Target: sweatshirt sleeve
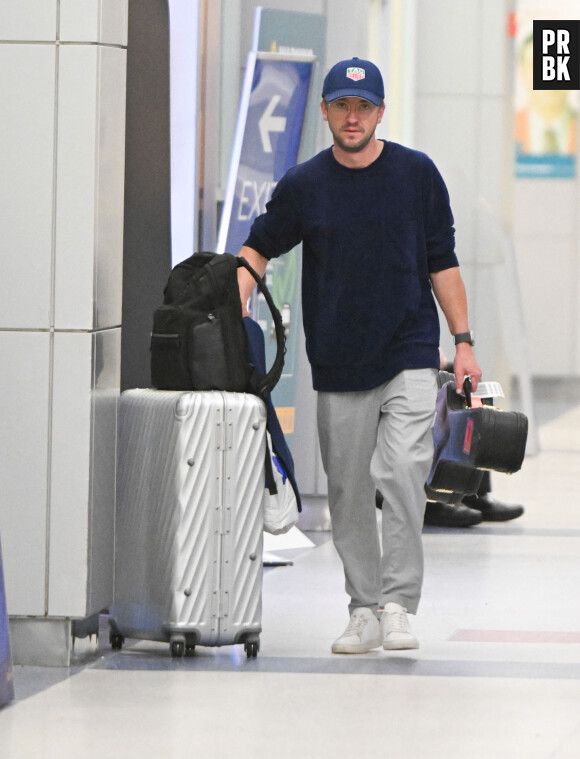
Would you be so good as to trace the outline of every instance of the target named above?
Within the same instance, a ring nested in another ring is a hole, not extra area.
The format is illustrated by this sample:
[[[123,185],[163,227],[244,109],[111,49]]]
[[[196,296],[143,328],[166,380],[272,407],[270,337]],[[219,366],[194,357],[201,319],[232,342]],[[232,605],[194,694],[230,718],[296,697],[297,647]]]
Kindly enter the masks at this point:
[[[293,191],[291,180],[285,175],[277,184],[271,199],[266,205],[266,212],[255,219],[250,230],[249,235],[244,244],[256,250],[259,254],[268,259],[274,258],[290,251],[302,241],[302,230],[301,217]]]
[[[455,237],[454,220],[450,206],[449,195],[443,179],[433,162],[428,159],[424,176],[423,197],[423,205],[428,263],[428,268],[431,273],[459,266],[455,250]]]

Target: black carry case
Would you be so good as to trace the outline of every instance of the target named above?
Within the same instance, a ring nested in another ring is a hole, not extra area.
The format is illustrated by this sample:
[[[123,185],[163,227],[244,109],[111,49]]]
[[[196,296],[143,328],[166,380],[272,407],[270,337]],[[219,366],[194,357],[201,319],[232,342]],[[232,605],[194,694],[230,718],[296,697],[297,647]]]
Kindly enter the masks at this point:
[[[513,473],[521,468],[525,453],[529,420],[523,413],[512,411],[503,411],[491,405],[471,406],[471,383],[468,377],[464,386],[464,396],[457,393],[453,374],[441,372],[440,377],[441,388],[438,393],[436,415],[433,429],[434,445],[433,464],[425,486],[428,499],[448,503],[457,503],[466,495],[477,492],[485,470]]]
[[[154,313],[151,343],[151,379],[154,388],[168,390],[219,390],[237,392],[250,392],[261,396],[273,388],[279,379],[284,365],[285,333],[281,317],[262,279],[243,258],[224,253],[199,252],[174,267],[164,292],[164,302]],[[259,374],[249,360],[247,339],[243,321],[237,274],[238,267],[244,267],[252,274],[272,313],[277,343],[276,358],[267,375]]]

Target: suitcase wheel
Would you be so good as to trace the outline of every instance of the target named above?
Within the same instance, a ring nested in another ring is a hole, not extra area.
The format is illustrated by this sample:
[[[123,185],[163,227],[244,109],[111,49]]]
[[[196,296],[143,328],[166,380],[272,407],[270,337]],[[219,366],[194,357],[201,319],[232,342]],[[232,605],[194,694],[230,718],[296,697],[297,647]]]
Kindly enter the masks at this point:
[[[260,648],[259,641],[246,641],[244,644],[244,649],[248,659],[257,657]]]
[[[109,637],[111,646],[113,650],[117,651],[121,650],[126,639],[120,634],[111,632]]]
[[[185,650],[185,645],[184,641],[180,640],[175,640],[170,643],[171,656],[174,658],[180,658],[184,656]]]

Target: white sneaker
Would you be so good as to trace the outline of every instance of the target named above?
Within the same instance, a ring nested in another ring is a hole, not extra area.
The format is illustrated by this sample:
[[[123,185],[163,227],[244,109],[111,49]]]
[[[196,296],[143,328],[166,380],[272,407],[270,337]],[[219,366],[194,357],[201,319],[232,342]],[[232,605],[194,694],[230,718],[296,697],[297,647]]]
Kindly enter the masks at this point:
[[[379,622],[376,616],[370,608],[362,607],[357,609],[352,613],[349,624],[344,632],[332,645],[332,653],[354,654],[361,653],[366,653],[380,646],[380,633]]]
[[[394,650],[415,649],[419,648],[419,640],[412,634],[407,617],[407,610],[397,603],[391,602],[385,605],[385,608],[381,616],[380,626],[380,630],[383,648],[386,650]]]

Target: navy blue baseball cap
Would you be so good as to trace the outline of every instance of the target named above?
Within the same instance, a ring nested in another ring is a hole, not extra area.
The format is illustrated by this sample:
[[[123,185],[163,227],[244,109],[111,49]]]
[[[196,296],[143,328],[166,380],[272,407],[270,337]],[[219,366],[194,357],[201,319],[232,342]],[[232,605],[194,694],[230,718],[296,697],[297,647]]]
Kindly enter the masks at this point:
[[[359,97],[365,99],[378,106],[384,98],[384,86],[381,74],[377,66],[369,61],[355,57],[348,60],[341,61],[333,66],[324,79],[322,97],[328,102],[344,97]]]

